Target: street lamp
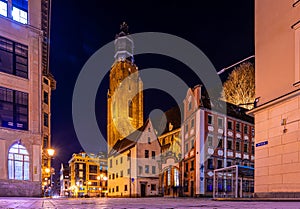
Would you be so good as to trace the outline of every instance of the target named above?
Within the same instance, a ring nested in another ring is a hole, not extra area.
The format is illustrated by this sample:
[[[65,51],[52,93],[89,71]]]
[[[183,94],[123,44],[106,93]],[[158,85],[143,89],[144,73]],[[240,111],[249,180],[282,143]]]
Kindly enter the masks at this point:
[[[97,176],[97,180],[100,181],[100,186],[99,190],[100,192],[100,197],[102,197],[102,180],[107,181],[108,178],[102,174],[99,175],[101,176]]]
[[[50,171],[50,181],[51,191],[51,195],[52,197],[53,185],[52,186],[53,179],[53,174],[54,170],[53,172],[54,169],[52,169],[51,161],[53,156],[54,156],[55,152],[55,150],[51,148],[50,148],[48,149],[47,150],[48,155],[50,158],[50,169],[48,168],[46,168],[46,171],[48,173],[47,171]]]

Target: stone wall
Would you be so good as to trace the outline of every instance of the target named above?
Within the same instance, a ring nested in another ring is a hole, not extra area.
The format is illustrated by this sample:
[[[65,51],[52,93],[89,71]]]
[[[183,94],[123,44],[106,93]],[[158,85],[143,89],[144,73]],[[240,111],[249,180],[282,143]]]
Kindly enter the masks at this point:
[[[14,196],[33,197],[41,197],[41,187],[40,182],[25,181],[11,180],[0,180],[0,196]]]

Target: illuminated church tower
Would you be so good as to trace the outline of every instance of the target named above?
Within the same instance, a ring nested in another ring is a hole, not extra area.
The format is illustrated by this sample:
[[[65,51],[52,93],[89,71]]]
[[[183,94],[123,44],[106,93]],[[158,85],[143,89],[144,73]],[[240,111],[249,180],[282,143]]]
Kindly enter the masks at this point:
[[[134,63],[133,52],[134,44],[128,32],[128,26],[124,21],[120,28],[120,33],[116,35],[115,44],[115,61],[110,70],[108,97],[107,106],[108,104],[107,112],[108,110],[107,119],[107,133],[108,153],[117,141],[127,136],[143,125],[143,84],[139,76],[138,68]]]

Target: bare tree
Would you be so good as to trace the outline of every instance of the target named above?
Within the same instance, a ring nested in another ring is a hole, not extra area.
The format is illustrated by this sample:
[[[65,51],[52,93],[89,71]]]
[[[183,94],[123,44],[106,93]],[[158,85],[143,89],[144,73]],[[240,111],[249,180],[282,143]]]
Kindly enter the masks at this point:
[[[240,65],[233,70],[223,85],[223,88],[222,99],[228,102],[248,109],[252,109],[255,98],[255,73],[253,64],[249,62],[245,62]]]

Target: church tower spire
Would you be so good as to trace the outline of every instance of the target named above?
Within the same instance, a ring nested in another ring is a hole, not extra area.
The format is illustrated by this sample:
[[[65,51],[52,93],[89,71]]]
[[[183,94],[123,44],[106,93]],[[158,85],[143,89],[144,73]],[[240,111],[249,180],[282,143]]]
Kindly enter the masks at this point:
[[[112,148],[118,140],[120,140],[127,136],[143,125],[143,83],[139,75],[138,68],[134,63],[133,54],[134,43],[128,31],[128,26],[124,21],[120,27],[120,32],[116,35],[115,42],[115,61],[111,68],[109,78],[109,86],[107,104],[107,136],[108,152],[110,152]]]
[[[115,44],[115,56],[114,56],[116,61],[119,61],[127,59],[134,63],[133,55],[133,51],[134,47],[133,41],[130,35],[129,34],[129,26],[125,23],[127,22],[123,22],[120,26],[120,32],[116,35]]]

